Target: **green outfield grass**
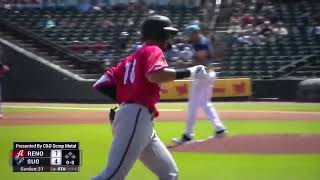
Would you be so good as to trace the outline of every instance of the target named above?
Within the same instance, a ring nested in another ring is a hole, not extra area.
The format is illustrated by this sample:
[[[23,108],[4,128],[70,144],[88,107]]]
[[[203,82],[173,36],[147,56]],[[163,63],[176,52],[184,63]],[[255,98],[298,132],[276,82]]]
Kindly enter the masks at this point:
[[[222,103],[214,103],[218,111],[303,111],[316,112],[320,112],[320,104],[318,103],[307,104],[303,103],[262,103],[258,102],[258,103],[253,102],[247,103]],[[22,104],[18,105],[6,104],[4,106],[4,111],[12,113],[17,112],[72,112],[93,111],[104,111],[109,108],[116,106],[115,104],[51,104],[45,103],[41,104],[37,103],[30,104]],[[158,106],[160,110],[187,110],[187,103],[159,103]]]
[[[111,143],[111,128],[107,125],[57,125],[45,126],[36,125],[32,126],[8,126],[0,127],[0,168],[0,179],[10,180],[21,179],[27,180],[36,179],[46,179],[50,180],[57,179],[61,180],[68,179],[88,179],[99,172],[105,164],[107,157],[107,153]],[[195,179],[208,180],[215,179],[232,180],[315,180],[320,178],[320,154],[310,155],[241,155],[190,153],[173,153],[179,167],[181,180],[191,180]],[[13,141],[79,141],[83,153],[83,162],[80,173],[12,173],[9,164],[9,156]],[[230,131],[230,135],[251,134],[288,134],[292,133],[307,134],[320,134],[320,121],[225,121]],[[156,128],[161,138],[164,142],[169,142],[172,137],[180,136],[184,128],[184,122],[156,122]],[[128,178],[130,180],[138,180],[142,179],[153,180],[157,178],[138,162],[134,167]],[[195,131],[198,138],[203,138],[211,135],[212,131],[210,124],[205,121],[198,121]]]
[[[234,121],[230,120],[224,122],[229,131],[229,136],[238,135],[243,135],[266,134],[300,134],[298,133],[307,134],[320,134],[320,121],[307,122],[303,121],[262,121],[264,120],[256,121]],[[163,122],[159,123],[156,123],[156,128],[159,135],[163,141],[167,143],[171,141],[171,138],[175,136],[178,137],[182,134],[185,128],[185,123],[179,122]],[[195,128],[195,134],[197,139],[201,139],[206,138],[213,135],[213,128],[211,124],[207,121],[197,121]]]
[[[320,175],[320,169],[318,165],[320,161],[320,155],[245,155],[236,155],[214,154],[179,153],[174,153],[174,157],[178,164],[180,171],[180,179],[183,180],[226,180],[318,180]],[[133,170],[129,175],[128,179],[130,180],[137,179],[137,173],[142,172],[141,179],[150,179],[157,180],[151,173],[146,173],[145,167],[139,166],[135,166]]]

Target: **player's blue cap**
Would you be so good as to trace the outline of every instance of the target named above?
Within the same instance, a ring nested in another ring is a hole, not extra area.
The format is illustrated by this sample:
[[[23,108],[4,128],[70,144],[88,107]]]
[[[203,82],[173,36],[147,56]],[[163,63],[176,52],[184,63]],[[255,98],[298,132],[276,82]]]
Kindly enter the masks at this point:
[[[197,32],[201,30],[199,25],[195,24],[191,25],[190,25],[186,27],[184,32],[187,36],[191,36],[193,32]]]

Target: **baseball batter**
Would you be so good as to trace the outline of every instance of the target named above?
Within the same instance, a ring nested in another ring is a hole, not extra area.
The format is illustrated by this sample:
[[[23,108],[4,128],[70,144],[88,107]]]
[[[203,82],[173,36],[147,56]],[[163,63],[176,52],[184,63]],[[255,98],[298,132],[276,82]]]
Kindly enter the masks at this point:
[[[116,113],[114,121],[112,125],[113,139],[107,166],[100,174],[92,179],[96,180],[125,179],[136,160],[140,159],[144,165],[157,175],[160,180],[173,180],[178,179],[178,169],[176,164],[170,153],[158,137],[153,127],[153,118],[157,117],[159,113],[155,105],[159,101],[160,95],[160,83],[189,77],[199,79],[206,79],[208,75],[204,66],[200,65],[184,69],[175,69],[169,68],[165,59],[163,52],[169,48],[171,37],[179,31],[176,28],[172,27],[170,19],[164,16],[155,15],[146,18],[142,24],[141,33],[144,46],[110,69],[94,84],[94,88],[110,97],[115,98],[120,105],[120,109]]]
[[[211,101],[213,86],[214,82],[216,78],[216,74],[214,71],[210,71],[207,79],[201,79],[193,81],[191,91],[189,95],[188,114],[186,128],[185,132],[181,138],[173,138],[172,141],[177,144],[181,144],[187,142],[192,141],[194,136],[193,131],[194,126],[198,109],[201,108],[205,113],[207,117],[214,127],[214,133],[213,137],[223,137],[226,133],[226,129],[223,124],[218,115]],[[194,52],[194,60],[193,64],[208,66],[211,58],[211,54],[212,49],[210,41],[206,37],[200,33],[200,28],[198,24],[188,25],[185,30],[185,34],[190,37]]]

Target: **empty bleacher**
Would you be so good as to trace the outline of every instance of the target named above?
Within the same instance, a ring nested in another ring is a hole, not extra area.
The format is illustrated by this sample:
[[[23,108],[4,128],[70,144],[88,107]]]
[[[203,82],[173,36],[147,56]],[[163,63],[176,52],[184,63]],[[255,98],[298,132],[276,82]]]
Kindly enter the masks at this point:
[[[310,28],[320,24],[315,19],[320,11],[320,2],[313,1],[315,2],[305,2],[304,6],[297,2],[279,3],[274,4],[275,12],[274,16],[284,23],[289,33],[287,36],[277,37],[275,41],[269,41],[263,45],[254,45],[246,47],[243,47],[239,45],[233,46],[226,50],[226,56],[223,61],[223,67],[221,75],[230,77],[237,76],[248,76],[256,79],[265,78],[267,79],[272,78],[279,78],[275,72],[276,72],[283,67],[287,66],[294,61],[304,58],[306,56],[315,54],[317,58],[312,66],[303,67],[298,67],[293,71],[298,70],[295,72],[290,73],[290,77],[299,77],[303,78],[312,77],[319,77],[320,72],[318,67],[319,65],[320,58],[316,55],[320,53],[320,37],[314,35]],[[303,16],[306,15],[309,21],[305,22]],[[269,14],[258,14],[262,16],[266,16]]]
[[[139,40],[139,26],[143,18],[147,16],[150,12],[129,11],[125,9],[120,9],[105,8],[101,11],[93,11],[82,13],[74,8],[70,8],[59,7],[57,8],[35,8],[13,9],[9,10],[3,9],[0,10],[0,20],[9,24],[22,28],[33,35],[39,38],[50,42],[68,51],[66,53],[74,53],[84,61],[92,63],[105,63],[103,68],[107,68],[115,64],[132,51],[132,45]],[[275,16],[284,23],[289,33],[287,36],[277,37],[275,41],[268,41],[265,45],[241,46],[231,46],[226,49],[226,55],[221,62],[222,70],[221,68],[220,77],[251,77],[255,79],[267,78],[266,79],[282,77],[284,75],[303,78],[310,77],[319,77],[319,66],[320,38],[309,32],[307,28],[303,29],[304,21],[302,17],[305,13],[309,13],[310,18],[307,27],[312,27],[316,25],[315,17],[320,10],[320,2],[312,1],[303,6],[296,2],[278,3],[275,6]],[[169,16],[173,21],[174,25],[182,29],[192,20],[203,18],[204,11],[199,8],[189,8],[181,7],[167,6],[154,9],[155,13]],[[68,68],[72,67],[72,72],[84,74],[84,78],[97,78],[102,71],[94,68],[94,66],[84,66],[82,65],[74,67],[74,61],[67,61],[62,58],[58,57],[59,61],[52,61],[63,68]],[[297,68],[291,72],[279,73],[279,70],[293,62],[313,54],[317,57],[312,64],[308,64]],[[43,27],[43,23],[48,15],[56,22],[56,27],[47,29]],[[52,56],[56,56],[54,52],[46,52]],[[264,16],[268,14],[258,14]],[[108,25],[101,25],[104,23]]]
[[[143,18],[147,16],[149,12],[133,12],[125,10],[118,10],[106,9],[102,11],[92,11],[85,13],[79,13],[76,9],[68,8],[56,8],[54,9],[29,9],[15,10],[1,11],[1,18],[17,26],[23,27],[25,29],[41,38],[48,40],[64,48],[73,49],[75,42],[78,44],[78,53],[88,61],[97,61],[99,59],[95,50],[96,43],[100,43],[105,46],[106,53],[112,58],[112,65],[131,52],[131,45],[138,41],[139,41],[139,26]],[[155,10],[157,13],[171,17],[175,25],[182,28],[188,23],[195,18],[199,18],[202,14],[202,10],[195,8],[187,8],[161,7]],[[41,25],[49,14],[56,23],[56,27],[48,29],[43,28]],[[113,24],[107,27],[103,27],[98,23],[102,21],[107,21]],[[125,42],[125,48],[121,47],[121,42]],[[129,25],[128,23],[129,19],[133,24]],[[127,32],[125,36],[120,33]]]

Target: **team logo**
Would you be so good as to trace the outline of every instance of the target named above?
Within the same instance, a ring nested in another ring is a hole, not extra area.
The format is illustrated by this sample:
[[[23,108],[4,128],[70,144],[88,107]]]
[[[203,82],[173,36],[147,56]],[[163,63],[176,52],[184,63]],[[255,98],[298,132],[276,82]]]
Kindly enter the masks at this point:
[[[15,156],[14,158],[17,165],[21,165],[24,161],[24,156],[23,158],[24,154],[24,150],[20,150]]]

